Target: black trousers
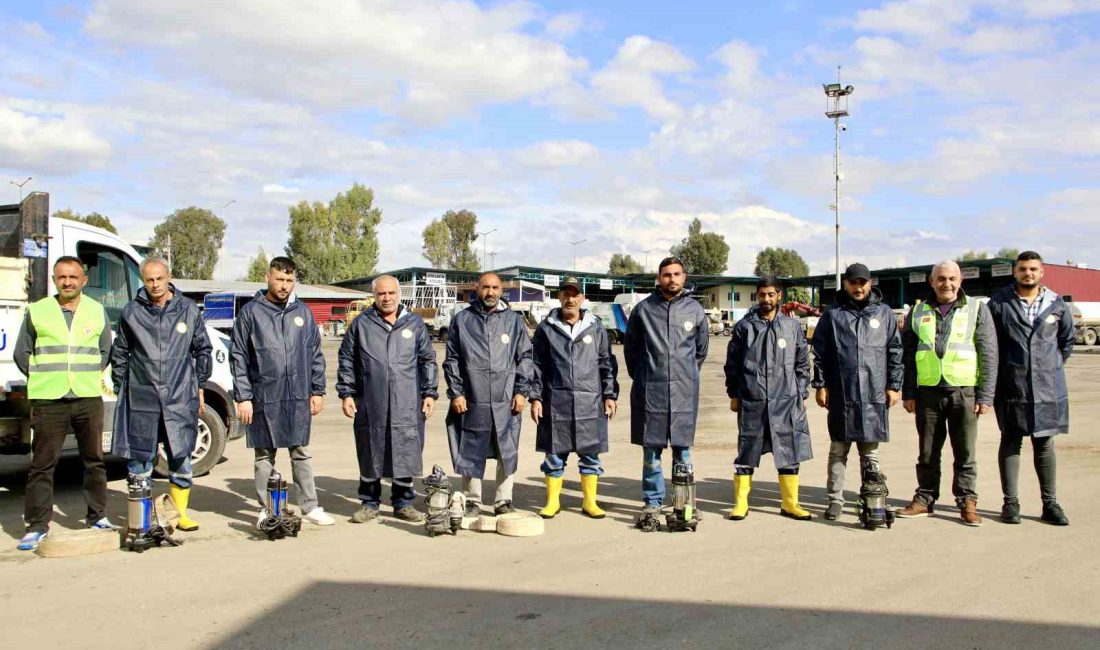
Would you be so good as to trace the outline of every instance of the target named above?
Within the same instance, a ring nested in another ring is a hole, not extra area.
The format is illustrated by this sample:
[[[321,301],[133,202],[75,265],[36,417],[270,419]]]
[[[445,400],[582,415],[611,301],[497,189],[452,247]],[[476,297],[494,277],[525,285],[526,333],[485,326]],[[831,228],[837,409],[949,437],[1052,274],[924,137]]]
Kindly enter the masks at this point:
[[[916,421],[919,437],[919,454],[916,470],[918,481],[916,498],[926,503],[933,503],[939,499],[941,476],[941,455],[945,441],[949,438],[954,459],[952,490],[957,502],[967,497],[977,499],[976,441],[977,429],[977,417],[974,412],[975,400],[975,387],[919,387],[916,394]]]
[[[53,504],[54,473],[67,435],[71,429],[75,435],[84,468],[83,492],[87,506],[86,521],[89,526],[105,516],[107,498],[105,462],[102,449],[103,403],[100,397],[52,400],[33,400],[31,407],[31,421],[34,432],[32,444],[32,459],[26,487],[24,518],[27,532],[46,532],[52,516]]]

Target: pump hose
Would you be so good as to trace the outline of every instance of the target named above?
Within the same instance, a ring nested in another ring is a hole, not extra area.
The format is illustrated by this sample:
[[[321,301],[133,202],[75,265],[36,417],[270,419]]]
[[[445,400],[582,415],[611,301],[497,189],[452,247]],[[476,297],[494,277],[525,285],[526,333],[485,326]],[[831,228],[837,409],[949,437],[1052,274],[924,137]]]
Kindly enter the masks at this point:
[[[300,521],[297,517],[285,516],[276,517],[270,516],[260,522],[260,530],[268,536],[271,540],[284,538],[287,536],[296,536],[300,528]]]

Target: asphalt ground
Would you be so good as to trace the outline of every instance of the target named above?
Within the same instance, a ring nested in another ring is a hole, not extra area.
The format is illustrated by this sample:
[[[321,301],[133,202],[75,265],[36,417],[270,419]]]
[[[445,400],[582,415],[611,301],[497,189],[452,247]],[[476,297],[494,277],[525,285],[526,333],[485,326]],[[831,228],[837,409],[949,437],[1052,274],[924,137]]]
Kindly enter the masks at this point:
[[[370,524],[352,524],[358,475],[351,429],[332,394],[314,425],[311,447],[321,503],[338,521],[332,528],[306,527],[298,538],[274,542],[258,538],[249,530],[257,509],[252,494],[252,455],[241,439],[228,445],[225,460],[193,489],[192,510],[201,530],[179,534],[183,547],[48,560],[14,548],[21,533],[25,458],[0,458],[0,623],[4,647],[114,647],[146,645],[161,648],[555,647],[652,645],[690,647],[1100,647],[1100,529],[1095,502],[1100,471],[1100,356],[1079,354],[1069,362],[1072,434],[1058,438],[1059,496],[1072,524],[1062,529],[1041,523],[1038,489],[1026,442],[1021,467],[1022,525],[999,523],[1000,494],[996,461],[998,434],[993,416],[981,418],[978,448],[981,528],[963,526],[948,495],[932,518],[898,521],[891,530],[862,530],[850,505],[836,523],[822,520],[828,439],[824,410],[808,404],[815,458],[802,465],[802,504],[816,515],[810,523],[781,518],[775,470],[768,456],[755,476],[749,518],[736,523],[722,518],[732,499],[731,473],[736,441],[721,378],[725,339],[715,339],[706,365],[694,463],[703,520],[696,533],[643,533],[631,527],[640,503],[641,450],[629,444],[629,407],[625,399],[614,422],[600,490],[608,518],[593,521],[580,514],[580,489],[574,461],[567,470],[562,512],[538,538],[515,538],[465,531],[456,536],[429,538],[422,527],[385,516]],[[916,433],[913,419],[898,406],[891,414],[893,439],[879,451],[895,508],[905,505],[915,486]],[[54,535],[78,526],[83,512],[79,460],[67,459],[58,470]],[[544,491],[529,418],[524,425],[515,505],[529,511],[541,507]],[[424,465],[450,467],[441,411],[429,423]],[[111,467],[109,511],[116,524],[125,524],[125,469]],[[855,450],[847,475],[850,504],[859,487]],[[950,495],[950,446],[944,450],[943,493]],[[332,388],[337,342],[325,341]],[[628,395],[630,379],[622,376],[623,395]],[[285,452],[279,467],[289,477]]]

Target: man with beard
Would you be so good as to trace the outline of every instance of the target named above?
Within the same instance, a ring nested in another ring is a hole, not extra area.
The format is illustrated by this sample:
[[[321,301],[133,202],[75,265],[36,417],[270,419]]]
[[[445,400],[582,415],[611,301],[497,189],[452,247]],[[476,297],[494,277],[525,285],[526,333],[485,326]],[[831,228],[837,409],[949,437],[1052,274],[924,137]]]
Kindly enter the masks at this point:
[[[683,262],[674,256],[660,261],[657,280],[660,289],[636,305],[630,314],[624,344],[624,356],[628,372],[634,381],[631,390],[631,443],[643,447],[642,485],[644,504],[639,523],[657,518],[663,507],[665,488],[661,459],[663,450],[671,445],[674,463],[690,463],[698,410],[701,368],[708,351],[708,320],[702,307],[685,289],[687,276]]]
[[[560,496],[567,459],[571,452],[577,454],[583,495],[582,511],[592,519],[606,516],[596,501],[598,477],[604,472],[598,454],[608,451],[608,420],[615,414],[617,396],[616,363],[603,322],[591,312],[580,309],[586,298],[577,279],[570,277],[563,282],[558,293],[560,308],[552,310],[536,329],[533,345],[534,378],[530,394],[532,418],[537,427],[536,450],[546,454],[541,468],[546,477],[547,505],[538,513],[544,518],[553,518],[560,509]]]
[[[115,412],[112,454],[128,459],[129,483],[144,484],[150,480],[159,444],[164,445],[169,471],[169,495],[180,514],[177,529],[184,531],[197,530],[199,526],[188,514],[189,493],[193,483],[190,459],[197,440],[199,415],[204,412],[203,387],[212,372],[211,345],[197,305],[174,288],[166,259],[151,256],[142,262],[140,270],[144,286],[122,312],[111,355],[113,385],[118,398]]]
[[[872,286],[869,268],[859,263],[847,267],[843,280],[843,292],[838,292],[836,304],[824,311],[816,327],[812,341],[815,360],[813,385],[816,389],[816,404],[828,410],[828,427],[831,440],[829,450],[827,484],[828,505],[824,515],[826,520],[836,520],[842,513],[844,502],[843,492],[846,464],[852,444],[856,445],[862,466],[869,465],[878,475],[878,445],[889,440],[888,410],[899,401],[903,375],[901,339],[893,311],[883,302],[880,290]]]
[[[482,482],[487,458],[496,459],[496,492],[493,503],[496,515],[513,512],[512,497],[514,474],[518,467],[518,448],[522,415],[529,392],[533,372],[531,342],[521,315],[509,309],[502,297],[502,280],[494,273],[484,273],[478,280],[477,295],[468,308],[455,315],[449,331],[443,368],[451,406],[447,419],[448,440],[455,472],[463,477],[462,488],[467,497],[467,516],[477,516],[482,500]]]
[[[1041,256],[1032,250],[1018,254],[1014,267],[1015,284],[998,291],[988,304],[998,336],[999,363],[997,388],[994,404],[1001,435],[998,457],[1003,496],[1002,521],[1009,524],[1020,524],[1018,489],[1020,456],[1023,438],[1031,437],[1034,465],[1039,481],[1042,503],[1042,521],[1059,526],[1069,525],[1068,519],[1056,499],[1056,464],[1054,444],[1056,435],[1068,433],[1069,408],[1064,366],[1073,350],[1075,331],[1072,316],[1062,297],[1041,284],[1044,272]]]
[[[107,530],[113,528],[106,516],[107,497],[106,472],[102,448],[103,409],[101,372],[108,365],[111,342],[111,327],[104,306],[82,292],[88,281],[83,263],[76,257],[62,256],[54,264],[51,276],[58,294],[45,297],[28,306],[13,352],[14,363],[27,378],[27,395],[31,407],[32,456],[25,489],[25,534],[17,545],[19,550],[34,550],[47,534],[53,511],[54,473],[70,429],[76,438],[84,470],[83,492],[86,504],[86,522],[89,527]]]
[[[962,292],[961,270],[955,261],[945,261],[933,266],[930,281],[932,291],[927,301],[912,307],[903,337],[905,371],[903,389],[903,403],[907,412],[915,413],[919,440],[919,455],[916,467],[918,487],[910,504],[895,513],[899,518],[923,517],[933,514],[940,487],[942,447],[949,436],[954,458],[952,490],[964,525],[979,527],[983,521],[977,511],[976,441],[978,417],[989,412],[992,407],[997,378],[997,335],[988,306]]]
[[[813,458],[804,401],[808,396],[810,377],[808,346],[800,322],[778,312],[783,297],[781,286],[775,278],[766,277],[757,282],[756,293],[758,305],[735,326],[728,347],[724,370],[731,411],[737,413],[739,435],[734,477],[735,499],[729,518],[736,521],[744,519],[748,513],[748,501],[753,473],[765,453],[772,453],[777,468],[782,502],[780,514],[797,520],[810,520],[812,515],[799,504],[799,463]]]
[[[309,307],[295,298],[293,291],[297,280],[295,262],[288,257],[274,257],[266,274],[267,292],[261,291],[239,311],[233,327],[231,363],[237,412],[242,424],[247,426],[247,445],[254,450],[254,485],[260,506],[256,524],[258,529],[268,514],[267,481],[274,470],[277,449],[289,449],[293,482],[297,489],[298,504],[305,520],[316,525],[332,525],[336,522],[318,503],[311,457],[308,450],[312,418],[322,411],[325,388],[325,364],[319,332]]]
[[[345,416],[353,418],[360,477],[358,495],[362,506],[351,518],[356,524],[376,519],[380,508],[383,477],[391,479],[391,500],[395,517],[410,522],[422,521],[425,516],[412,505],[415,497],[413,478],[421,475],[426,420],[431,417],[438,394],[436,359],[429,332],[422,319],[400,303],[400,286],[395,276],[383,275],[374,279],[372,286],[375,298],[374,307],[362,312],[351,324],[340,347],[337,389]]]

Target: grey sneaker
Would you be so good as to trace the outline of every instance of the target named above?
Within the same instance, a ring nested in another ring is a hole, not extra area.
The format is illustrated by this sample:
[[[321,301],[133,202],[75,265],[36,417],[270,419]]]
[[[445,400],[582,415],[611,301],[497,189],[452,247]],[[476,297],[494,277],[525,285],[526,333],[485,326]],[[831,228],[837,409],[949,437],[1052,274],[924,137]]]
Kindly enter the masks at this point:
[[[378,517],[379,509],[365,504],[351,516],[351,521],[354,523],[365,523],[373,520]]]
[[[395,510],[394,515],[397,518],[405,521],[414,522],[420,522],[424,520],[425,516],[423,513],[417,510],[412,506],[406,506],[399,509]]]
[[[835,521],[841,516],[843,508],[843,504],[835,502],[831,502],[828,506],[824,514],[825,520]]]
[[[1001,517],[1001,521],[1006,524],[1021,524],[1020,509],[1019,502],[1009,501],[1006,500],[1002,506]]]

